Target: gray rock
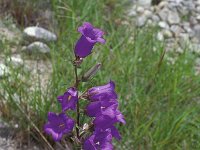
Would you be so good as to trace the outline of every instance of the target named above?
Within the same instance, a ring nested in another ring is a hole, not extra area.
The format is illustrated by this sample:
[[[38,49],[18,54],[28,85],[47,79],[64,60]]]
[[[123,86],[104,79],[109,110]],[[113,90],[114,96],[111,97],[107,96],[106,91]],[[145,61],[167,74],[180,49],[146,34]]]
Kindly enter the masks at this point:
[[[143,13],[145,9],[143,7],[139,6],[139,8],[138,6],[136,10],[137,12],[138,13],[142,14]]]
[[[163,32],[163,36],[166,38],[172,38],[173,35],[171,31],[167,30],[165,30],[161,31]]]
[[[200,15],[197,15],[196,20],[199,21],[200,21]]]
[[[143,16],[138,16],[136,20],[136,26],[141,27],[145,25],[147,19],[146,16],[142,15]]]
[[[144,12],[144,16],[146,16],[146,18],[151,18],[152,16],[152,12],[148,10],[145,10]]]
[[[167,1],[171,1],[169,2],[175,5],[181,5],[183,3],[181,2],[185,0],[169,0]]]
[[[23,48],[23,50],[26,50],[28,52],[35,52],[46,53],[50,53],[50,48],[45,44],[41,42],[34,42],[32,43],[26,47]]]
[[[128,16],[132,16],[133,17],[137,16],[137,12],[133,10],[131,10],[128,14]]]
[[[197,6],[198,7],[194,10],[198,13],[200,13],[200,6]]]
[[[45,29],[40,27],[32,26],[33,27],[28,27],[24,29],[24,32],[25,36],[34,41],[35,40],[39,40],[40,42],[40,40],[49,42],[51,41],[55,41],[57,40],[57,36],[53,33]]]
[[[189,42],[189,35],[185,33],[180,33],[179,37],[179,41],[182,43],[186,43],[185,44]]]
[[[17,130],[15,130],[15,129],[17,125],[17,124],[13,126],[8,125],[8,124],[1,120],[1,117],[0,119],[0,150],[26,150],[24,149],[29,150],[38,150],[40,149],[35,143],[31,141],[30,143],[30,147],[27,147],[27,145],[23,145],[25,144],[19,146],[19,144],[18,139],[12,137],[15,137],[15,134]]]
[[[198,14],[194,11],[190,11],[190,16],[194,16],[194,17]]]
[[[175,3],[170,2],[172,3],[169,3],[168,8],[172,11],[177,11],[177,8],[179,5]]]
[[[172,25],[170,28],[170,29],[174,34],[176,37],[179,36],[180,33],[184,33],[185,31],[178,25]]]
[[[186,26],[186,28],[190,27],[190,23],[188,22],[182,22],[182,27],[185,28]]]
[[[200,25],[195,25],[193,29],[195,34],[195,36],[200,42]]]
[[[153,15],[152,18],[153,21],[155,22],[159,22],[160,20],[160,19],[157,15]]]
[[[156,11],[155,10],[155,7],[151,6],[149,10],[152,12]]]
[[[192,38],[195,36],[195,32],[193,30],[190,32],[188,32],[189,37]]]
[[[168,21],[170,25],[176,24],[180,23],[180,18],[177,12],[174,12],[170,11],[168,15]]]
[[[193,2],[198,6],[200,6],[200,0],[196,0],[196,1]]]
[[[158,6],[159,9],[161,9],[167,6],[168,5],[168,1],[161,1]]]
[[[137,4],[145,7],[150,7],[151,5],[152,0],[137,0]]]
[[[168,38],[167,40],[166,38],[166,43],[169,44],[174,45],[174,44],[176,41],[176,39],[172,38]]]
[[[188,0],[186,1],[182,1],[182,4],[188,8],[188,9],[192,11],[195,10],[195,5],[192,0]]]
[[[198,22],[194,16],[190,16],[189,20],[190,24],[194,26],[194,25],[198,24]]]
[[[0,78],[1,78],[8,75],[10,71],[9,71],[8,67],[3,64],[0,64]]]
[[[189,9],[188,11],[187,7],[183,6],[179,7],[177,7],[177,11],[181,14],[180,15],[184,16],[189,14]]]
[[[190,23],[184,23],[182,27],[183,27],[183,28],[189,36],[189,37],[193,37],[195,34],[193,30],[191,28],[189,24]]]
[[[162,21],[167,21],[168,15],[170,10],[169,9],[165,7],[166,8],[164,8],[158,12],[158,14]]]
[[[8,58],[7,61],[9,63],[16,67],[24,66],[23,65],[23,60],[19,57],[11,56],[13,57]]]
[[[169,25],[165,22],[164,21],[160,21],[158,24],[158,26],[164,29],[169,29]]]

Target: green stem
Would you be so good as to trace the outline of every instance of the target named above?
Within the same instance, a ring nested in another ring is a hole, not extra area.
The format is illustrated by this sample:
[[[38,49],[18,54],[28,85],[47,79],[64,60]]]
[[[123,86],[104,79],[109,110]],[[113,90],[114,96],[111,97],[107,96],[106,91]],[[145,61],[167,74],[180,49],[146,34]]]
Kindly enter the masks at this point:
[[[80,120],[80,112],[79,105],[79,101],[78,99],[77,106],[77,111],[76,109],[77,115],[77,120],[76,118],[77,122],[77,124],[76,131],[77,137],[79,140],[79,134]],[[79,82],[77,71],[77,67],[76,64],[74,70],[75,68],[75,79],[76,77],[75,82],[75,88],[79,89],[78,88]]]

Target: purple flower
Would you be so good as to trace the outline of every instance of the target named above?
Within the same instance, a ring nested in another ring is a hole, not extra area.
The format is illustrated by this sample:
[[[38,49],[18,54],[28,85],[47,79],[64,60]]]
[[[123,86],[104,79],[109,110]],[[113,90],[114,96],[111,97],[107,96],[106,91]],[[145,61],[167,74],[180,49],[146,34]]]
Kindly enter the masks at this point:
[[[121,140],[121,136],[119,132],[115,126],[112,126],[110,127],[112,136],[119,140]]]
[[[108,100],[113,99],[117,99],[117,95],[115,91],[115,83],[112,81],[111,81],[105,85],[93,87],[88,90],[88,95],[90,100],[93,101],[103,100],[103,99],[107,100],[110,99]]]
[[[91,102],[86,108],[87,115],[91,117],[97,117],[102,115],[106,115],[110,117],[110,118],[114,118],[116,114],[116,110],[118,106],[118,104],[117,100],[113,101],[99,101]]]
[[[116,110],[115,113],[115,117],[111,118],[110,115],[103,115],[99,116],[94,119],[93,123],[95,127],[96,128],[103,129],[103,130],[107,129],[111,127],[116,123],[119,123],[117,122],[125,124],[126,122],[124,118],[124,117],[119,110]]]
[[[76,105],[78,101],[78,94],[77,90],[73,87],[70,88],[64,93],[65,94],[57,97],[57,98],[59,102],[60,102],[62,107],[62,111],[65,111],[69,109],[74,110],[76,107]]]
[[[82,27],[81,25],[78,29],[78,33],[79,31],[82,35],[78,41],[77,42],[75,46],[75,55],[81,58],[83,58],[89,55],[91,52],[94,46],[97,42],[99,42],[103,44],[105,43],[105,41],[102,37],[104,34],[104,32],[97,28],[94,28],[89,22],[85,22],[85,24],[84,22]]]
[[[109,129],[105,130],[105,131],[98,129],[99,130],[95,130],[92,136],[89,137],[84,143],[83,149],[86,150],[111,150],[113,149],[113,145],[111,144],[112,138],[111,130]]]
[[[54,141],[58,141],[62,139],[63,134],[66,134],[73,130],[74,124],[74,120],[73,120],[63,113],[61,113],[57,115],[56,113],[50,112],[48,114],[48,123],[46,123],[44,127],[44,131],[48,134],[51,134],[54,140]]]

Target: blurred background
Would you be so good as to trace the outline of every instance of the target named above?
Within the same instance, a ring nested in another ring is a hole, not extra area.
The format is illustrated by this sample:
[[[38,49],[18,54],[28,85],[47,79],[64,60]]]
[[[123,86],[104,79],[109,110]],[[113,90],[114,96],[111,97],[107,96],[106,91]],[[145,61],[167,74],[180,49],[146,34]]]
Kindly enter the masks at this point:
[[[74,55],[74,46],[80,35],[76,30],[84,22],[90,22],[95,26],[105,31],[106,45],[97,44],[92,54],[84,60],[82,67],[77,71],[80,76],[94,64],[101,62],[102,66],[101,70],[90,82],[84,83],[81,87],[81,91],[88,87],[105,84],[111,79],[116,82],[116,90],[119,96],[119,106],[126,119],[127,124],[117,126],[122,136],[122,141],[113,140],[116,150],[190,150],[200,150],[200,144],[200,31],[200,0],[84,0],[0,0],[0,150],[28,149],[32,150],[49,149],[48,143],[55,149],[77,149],[69,141],[58,143],[53,142],[51,138],[44,133],[43,126],[47,119],[48,111],[60,112],[60,106],[55,99],[74,83],[74,75],[72,62]],[[81,115],[81,123],[84,124],[85,118]],[[69,112],[72,116],[76,114]]]

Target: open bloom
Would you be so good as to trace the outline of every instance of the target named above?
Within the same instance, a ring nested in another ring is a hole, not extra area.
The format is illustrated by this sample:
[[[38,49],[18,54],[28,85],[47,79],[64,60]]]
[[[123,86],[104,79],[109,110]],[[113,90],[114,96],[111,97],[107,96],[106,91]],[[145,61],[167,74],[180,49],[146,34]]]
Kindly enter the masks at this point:
[[[78,29],[78,33],[79,32],[82,34],[80,38],[77,42],[75,46],[75,50],[74,51],[76,56],[81,57],[79,58],[83,58],[89,55],[91,52],[94,46],[97,42],[99,42],[103,44],[105,43],[105,41],[102,37],[104,34],[104,32],[97,28],[94,28],[89,22],[85,22],[85,24],[84,22],[82,27],[81,25]]]
[[[84,150],[111,150],[113,149],[113,145],[111,144],[112,138],[111,131],[112,130],[108,129],[104,131],[99,129],[97,130],[95,130],[92,136],[90,136],[84,143],[84,147],[83,145]]]
[[[48,134],[51,134],[54,140],[54,141],[58,141],[62,139],[63,134],[66,134],[70,132],[73,128],[75,123],[73,119],[69,118],[68,116],[63,113],[58,114],[58,115],[52,112],[49,112],[48,115],[48,123],[46,123],[44,127],[44,131]]]
[[[76,105],[78,101],[78,94],[77,90],[73,87],[69,88],[63,95],[57,97],[58,101],[60,102],[62,107],[62,111],[65,111],[69,109],[74,110],[76,107]]]
[[[89,99],[92,101],[97,101],[101,99],[101,100],[106,99],[104,100],[117,99],[117,95],[115,91],[115,83],[112,81],[111,81],[105,85],[93,87],[89,89],[87,94],[88,94]]]
[[[122,123],[125,124],[126,122],[124,118],[124,117],[119,110],[116,110],[115,113],[115,117],[111,117],[108,115],[103,115],[99,116],[94,119],[93,123],[96,129],[97,128],[102,129],[104,130],[109,128],[113,126],[114,124],[120,122],[118,123]]]
[[[110,118],[114,118],[116,114],[116,110],[118,106],[118,104],[117,100],[113,101],[99,101],[91,102],[86,108],[87,115],[91,117],[97,117],[102,115],[106,115],[110,117]]]

